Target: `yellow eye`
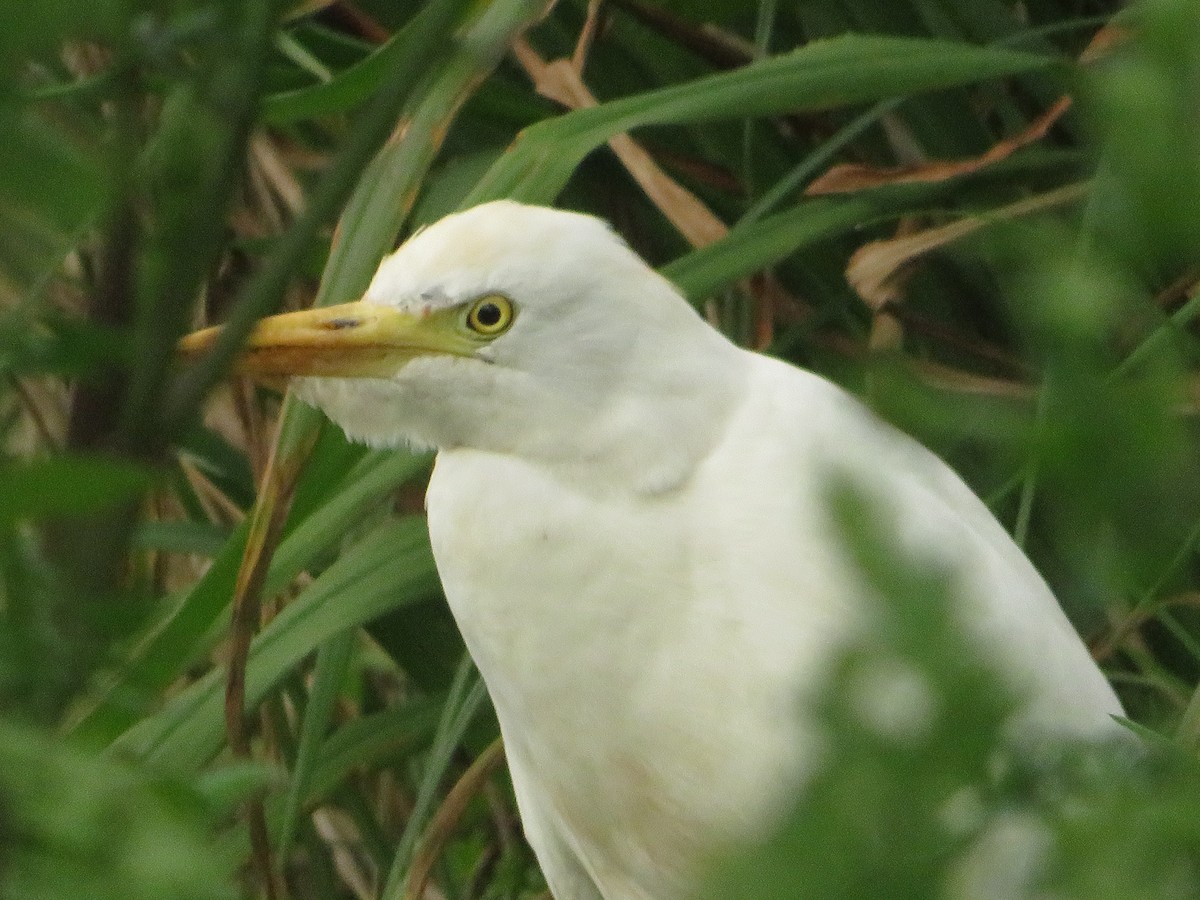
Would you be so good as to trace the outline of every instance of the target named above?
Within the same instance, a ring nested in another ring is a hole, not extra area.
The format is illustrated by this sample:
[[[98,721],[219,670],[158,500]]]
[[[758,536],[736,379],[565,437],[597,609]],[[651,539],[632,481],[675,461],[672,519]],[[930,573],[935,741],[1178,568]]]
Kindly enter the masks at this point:
[[[493,337],[502,333],[510,327],[515,317],[514,306],[509,299],[501,295],[489,295],[474,301],[467,312],[466,321],[469,328],[482,336]]]

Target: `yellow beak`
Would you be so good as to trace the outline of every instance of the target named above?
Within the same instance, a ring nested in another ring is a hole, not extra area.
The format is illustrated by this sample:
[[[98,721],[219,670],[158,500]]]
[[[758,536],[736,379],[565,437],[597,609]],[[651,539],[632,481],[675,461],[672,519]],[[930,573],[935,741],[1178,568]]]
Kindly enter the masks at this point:
[[[390,377],[414,357],[430,355],[470,356],[479,345],[457,328],[456,310],[441,310],[422,316],[361,301],[282,314],[259,320],[234,368],[239,373],[254,376]],[[177,346],[184,359],[198,357],[211,350],[221,326],[200,330],[184,337]]]

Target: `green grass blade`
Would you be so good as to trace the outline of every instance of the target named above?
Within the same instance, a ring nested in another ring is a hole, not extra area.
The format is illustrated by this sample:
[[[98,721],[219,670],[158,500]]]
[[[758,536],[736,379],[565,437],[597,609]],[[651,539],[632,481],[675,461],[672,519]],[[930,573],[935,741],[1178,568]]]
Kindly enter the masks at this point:
[[[116,503],[130,500],[146,489],[150,481],[149,471],[135,463],[115,458],[73,456],[12,462],[0,459],[0,526],[55,515],[96,513]]]
[[[443,24],[451,22],[460,14],[462,3],[428,4],[388,41],[362,60],[342,70],[328,82],[269,95],[264,101],[263,118],[268,125],[284,125],[307,119],[346,113],[361,105],[373,95],[390,74],[406,61],[413,59],[418,48],[427,42],[430,31],[441,31]],[[443,19],[448,8],[450,15]]]
[[[757,61],[742,68],[575,111],[529,128],[478,184],[467,205],[508,196],[531,202],[552,202],[585,156],[613,136],[643,125],[693,124],[722,119],[789,114],[849,106],[992,79],[1062,64],[1055,58],[1003,49],[899,37],[847,35],[811,44],[793,52]]]
[[[201,579],[179,602],[176,610],[145,643],[95,708],[82,718],[76,732],[107,743],[133,723],[145,698],[172,681],[195,656],[198,645],[228,606],[246,539],[246,525],[238,525]],[[344,535],[378,499],[423,470],[428,464],[427,456],[396,451],[370,453],[352,471],[343,484],[285,537],[275,555],[267,576],[266,591],[269,596],[280,592]]]
[[[106,744],[145,713],[145,709],[157,692],[170,683],[195,656],[197,646],[228,605],[234,580],[246,540],[247,530],[244,523],[236,528],[205,573],[179,601],[175,611],[139,647],[94,708],[84,715],[73,730],[81,738]]]
[[[787,211],[732,230],[725,238],[673,261],[661,270],[662,274],[677,285],[693,301],[702,300],[729,283],[750,275],[781,260],[802,246],[847,232],[878,212],[879,206],[867,198],[857,195],[847,198],[811,200]]]
[[[422,831],[431,815],[438,788],[445,776],[455,749],[461,741],[468,727],[483,706],[486,696],[486,689],[469,656],[464,654],[447,698],[414,804],[397,849],[393,864],[382,895],[385,900],[402,900],[406,877]]]
[[[273,558],[266,582],[265,594],[278,594],[320,554],[325,552],[360,519],[365,511],[381,498],[426,469],[429,464],[429,455],[394,451],[374,451],[366,456],[355,468],[351,478],[330,496],[328,501],[307,517],[282,541]]]
[[[295,839],[299,814],[311,780],[311,776],[339,694],[348,669],[357,636],[355,630],[349,629],[337,635],[319,648],[312,676],[312,686],[300,733],[296,759],[286,796],[283,826],[278,845],[278,852],[285,856]]]
[[[439,699],[416,698],[398,706],[350,722],[340,728],[325,740],[310,773],[304,804],[310,805],[321,801],[354,770],[407,755],[427,745],[433,739],[445,700]]]
[[[338,632],[364,623],[390,610],[437,592],[436,573],[423,520],[412,517],[384,524],[340,558],[274,619],[253,642],[247,674],[247,703],[257,703],[293,666]],[[170,702],[161,712],[140,722],[113,743],[114,751],[139,756],[170,770],[191,771],[203,765],[218,752],[223,741],[223,670],[214,670]]]

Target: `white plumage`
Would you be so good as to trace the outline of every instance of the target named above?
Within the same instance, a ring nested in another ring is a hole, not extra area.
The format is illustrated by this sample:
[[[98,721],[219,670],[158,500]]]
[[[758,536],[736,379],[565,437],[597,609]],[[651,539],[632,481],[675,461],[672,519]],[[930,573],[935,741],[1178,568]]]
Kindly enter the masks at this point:
[[[427,496],[430,536],[447,597],[496,705],[526,833],[557,900],[684,897],[710,853],[764,832],[811,770],[817,737],[802,718],[803,700],[819,687],[832,654],[867,620],[866,587],[834,535],[825,498],[832,474],[850,475],[872,495],[907,553],[951,568],[961,601],[958,613],[981,655],[1028,698],[1012,731],[1094,736],[1108,729],[1121,706],[1038,574],[983,504],[942,461],[868,412],[852,396],[813,374],[738,348],[704,322],[670,284],[653,272],[599,219],[500,201],[454,215],[419,233],[382,264],[364,300],[424,317],[495,294],[510,299],[516,310],[511,326],[471,351],[411,355],[386,379],[303,378],[298,389],[354,437],[376,445],[421,444],[440,450]]]

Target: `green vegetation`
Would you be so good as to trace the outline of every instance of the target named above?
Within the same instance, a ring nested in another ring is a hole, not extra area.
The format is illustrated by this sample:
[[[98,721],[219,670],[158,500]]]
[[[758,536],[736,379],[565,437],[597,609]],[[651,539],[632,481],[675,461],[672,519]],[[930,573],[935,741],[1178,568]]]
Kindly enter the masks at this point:
[[[1047,577],[1155,752],[1142,761],[1078,747],[1047,761],[998,760],[989,748],[1011,701],[946,627],[943,582],[904,559],[852,491],[834,498],[848,543],[889,602],[879,634],[844,658],[822,707],[830,738],[812,790],[765,846],[715,865],[710,897],[1039,896],[1094,898],[1200,897],[1200,454],[1197,440],[1200,288],[1200,7],[1192,0],[1145,0],[1120,13],[1116,0],[810,0],[795,5],[735,0],[558,0],[300,3],[243,0],[0,2],[0,765],[0,898],[408,897],[427,876],[446,897],[535,897],[544,892],[492,744],[497,730],[441,596],[420,513],[426,456],[353,447],[318,415],[269,389],[224,378],[253,320],[281,308],[353,300],[397,240],[454,209],[504,195],[603,215],[732,337],[840,381],[948,459],[987,501]],[[923,729],[887,729],[854,712],[863,678],[918,672],[931,691]],[[172,348],[194,325],[231,322],[215,356],[185,371]],[[1026,869],[1002,847],[1036,847]],[[639,147],[605,144],[628,131]]]

